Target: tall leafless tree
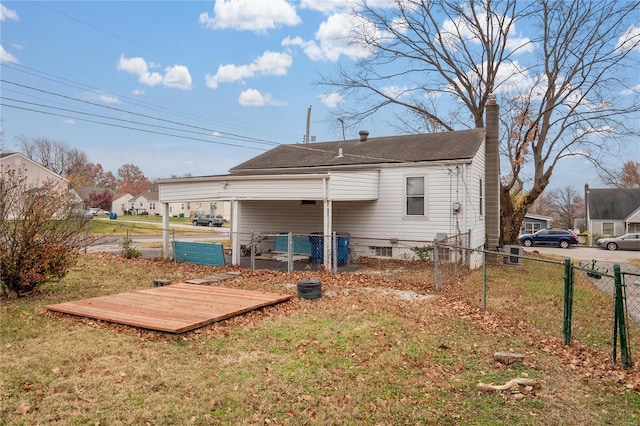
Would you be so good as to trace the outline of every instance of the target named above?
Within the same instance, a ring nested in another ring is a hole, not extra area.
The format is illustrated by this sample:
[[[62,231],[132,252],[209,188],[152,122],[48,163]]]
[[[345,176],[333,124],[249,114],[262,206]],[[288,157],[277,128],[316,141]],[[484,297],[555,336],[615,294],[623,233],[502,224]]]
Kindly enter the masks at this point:
[[[392,7],[379,8],[362,3],[355,9],[353,41],[362,45],[361,52],[367,52],[354,69],[341,67],[336,77],[325,77],[321,83],[335,89],[355,107],[339,109],[335,114],[353,125],[383,110],[389,110],[403,116],[397,122],[412,130],[453,130],[466,127],[484,127],[484,110],[490,93],[496,93],[503,107],[501,118],[505,124],[501,132],[502,174],[500,193],[503,242],[515,242],[528,209],[543,192],[559,162],[568,156],[582,156],[602,168],[604,154],[612,152],[625,137],[638,137],[638,129],[629,127],[640,111],[639,90],[627,85],[626,73],[637,72],[640,47],[639,2],[635,0],[620,2],[605,0],[544,0],[535,2],[511,0],[458,1],[442,0],[397,0]],[[519,37],[515,25],[534,34],[531,38]],[[526,61],[523,52],[535,59]],[[416,125],[407,126],[409,119]]]

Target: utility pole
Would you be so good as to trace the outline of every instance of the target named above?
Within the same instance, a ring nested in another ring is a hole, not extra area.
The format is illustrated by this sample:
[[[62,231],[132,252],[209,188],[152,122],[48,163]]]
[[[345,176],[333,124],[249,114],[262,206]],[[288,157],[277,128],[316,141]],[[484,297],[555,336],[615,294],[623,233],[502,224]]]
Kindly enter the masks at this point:
[[[307,114],[306,129],[305,143],[307,143],[307,145],[310,141],[310,124],[311,110],[311,106],[309,106]]]

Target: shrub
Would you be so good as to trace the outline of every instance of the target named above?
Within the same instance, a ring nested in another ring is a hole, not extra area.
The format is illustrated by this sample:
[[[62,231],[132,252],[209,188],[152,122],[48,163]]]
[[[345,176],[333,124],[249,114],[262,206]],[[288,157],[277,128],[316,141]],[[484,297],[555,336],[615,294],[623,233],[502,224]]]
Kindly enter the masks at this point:
[[[431,260],[430,259],[430,253],[432,249],[432,245],[424,245],[426,246],[419,247],[417,246],[412,248],[412,251],[423,261]]]
[[[37,184],[30,183],[23,170],[1,169],[0,178],[0,272],[1,292],[11,298],[28,294],[47,281],[64,277],[71,266],[75,265],[76,257],[80,249],[86,247],[93,239],[85,235],[85,227],[90,218],[76,212],[73,200],[65,184],[50,180]]]
[[[126,235],[121,242],[120,245],[122,248],[121,255],[127,259],[137,258],[141,256],[141,254],[133,245],[133,240]]]

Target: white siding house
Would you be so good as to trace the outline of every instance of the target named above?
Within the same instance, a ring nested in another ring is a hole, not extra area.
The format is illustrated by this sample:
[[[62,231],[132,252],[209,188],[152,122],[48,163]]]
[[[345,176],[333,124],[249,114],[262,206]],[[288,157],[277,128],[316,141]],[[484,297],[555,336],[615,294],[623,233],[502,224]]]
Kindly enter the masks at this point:
[[[46,181],[50,180],[58,184],[66,189],[68,185],[67,179],[48,169],[35,162],[22,154],[18,153],[8,153],[0,155],[0,170],[19,170],[25,174],[27,187],[37,187]]]
[[[487,240],[486,220],[487,216],[485,154],[488,129],[462,131],[374,138],[368,138],[368,132],[361,132],[361,138],[355,140],[295,145],[281,145],[231,169],[228,175],[194,177],[159,180],[159,198],[165,210],[172,203],[187,199],[191,200],[204,199],[228,200],[231,204],[232,263],[239,263],[240,245],[248,240],[250,232],[290,232],[302,234],[320,232],[328,236],[335,232],[347,232],[353,237],[371,237],[387,241],[394,257],[406,257],[406,249],[394,246],[394,240],[434,240],[438,234],[470,233],[470,247],[482,247]],[[330,239],[324,238],[324,265],[330,268]],[[168,251],[168,232],[163,240]],[[497,193],[497,188],[491,188],[490,194]],[[494,125],[497,129],[497,111]]]

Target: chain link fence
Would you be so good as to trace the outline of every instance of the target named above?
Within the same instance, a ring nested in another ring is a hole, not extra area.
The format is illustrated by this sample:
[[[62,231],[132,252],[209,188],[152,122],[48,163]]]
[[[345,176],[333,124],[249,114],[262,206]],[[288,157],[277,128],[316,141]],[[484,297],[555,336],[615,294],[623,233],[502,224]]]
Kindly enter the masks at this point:
[[[612,362],[616,362],[617,354],[621,352],[623,367],[631,366],[631,355],[640,353],[640,272],[631,265],[622,265],[619,272],[614,271],[614,265],[594,261],[586,263],[574,262],[569,258],[558,260],[538,255],[524,255],[521,246],[505,246],[501,252],[495,252],[455,246],[444,242],[436,242],[436,251],[465,252],[463,256],[446,257],[434,256],[434,278],[437,288],[475,303],[484,310],[492,310],[510,319],[513,323],[524,327],[531,326],[550,337],[561,337],[565,345],[577,340],[602,353],[611,353]],[[469,268],[474,262],[463,262],[459,259],[473,259],[478,257],[482,259],[480,268]],[[616,291],[616,279],[620,282]]]

